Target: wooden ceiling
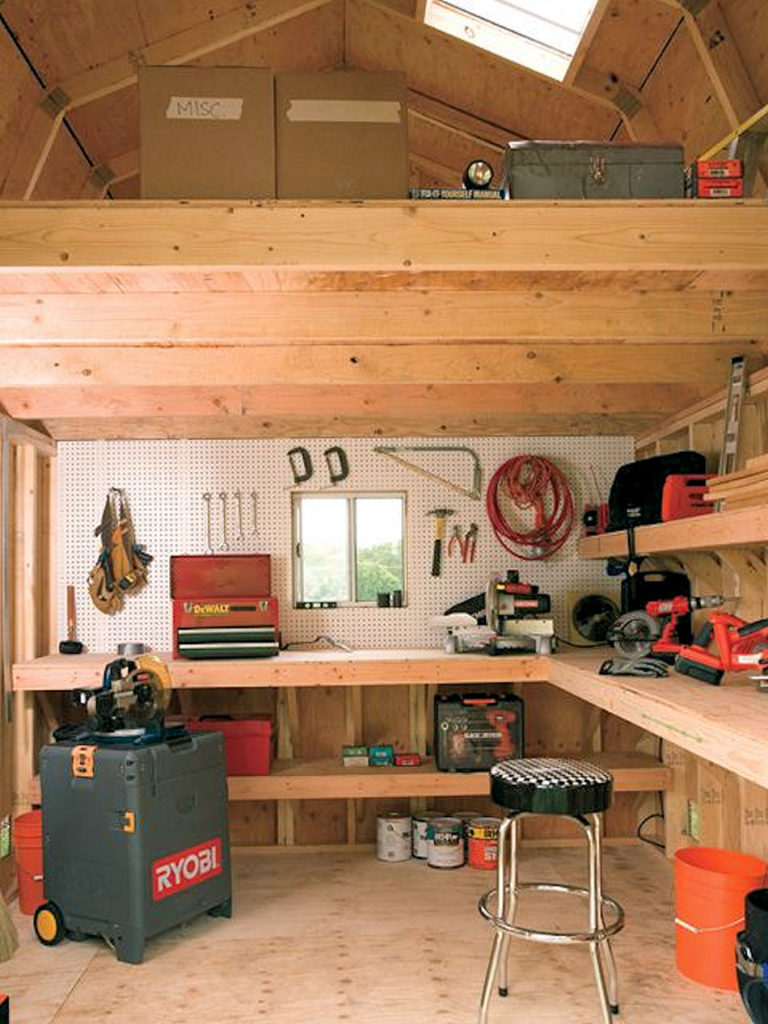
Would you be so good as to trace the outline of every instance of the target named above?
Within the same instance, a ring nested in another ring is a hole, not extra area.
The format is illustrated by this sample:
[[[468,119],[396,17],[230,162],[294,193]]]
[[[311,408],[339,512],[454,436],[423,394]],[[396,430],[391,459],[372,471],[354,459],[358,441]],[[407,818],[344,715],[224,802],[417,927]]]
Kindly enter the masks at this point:
[[[409,235],[388,206],[295,205],[276,237],[299,246],[291,259],[219,251],[209,264],[192,207],[125,203],[139,194],[138,66],[150,63],[251,64],[289,71],[343,67],[404,70],[408,77],[410,153],[413,185],[456,185],[469,158],[482,155],[496,167],[508,138],[680,140],[689,158],[699,154],[768,102],[768,3],[754,0],[602,0],[565,84],[556,83],[423,25],[420,0],[13,0],[4,0],[0,13],[0,184],[5,206],[0,209],[0,403],[11,416],[41,425],[56,437],[334,435],[643,432],[723,385],[729,356],[745,350],[756,369],[768,358],[768,266],[740,234],[759,231],[757,217],[737,222],[677,220],[676,205],[649,205],[640,219],[630,209],[624,229],[632,245],[605,246],[597,263],[572,249],[562,261],[541,250],[537,229],[544,223],[553,249],[578,237],[567,203],[538,221],[518,210],[436,212],[401,203],[397,215],[414,217],[418,230]],[[323,251],[339,237],[324,216],[334,217],[361,242],[346,261]],[[467,259],[424,258],[423,238],[431,249],[482,239]],[[637,258],[636,239],[666,239],[675,257]],[[259,220],[257,235],[282,204],[244,205]],[[385,245],[365,220],[363,210],[384,211]],[[154,247],[129,256],[120,247],[144,233]],[[39,206],[39,201],[103,198],[106,204]],[[608,238],[622,205],[608,216],[589,210]],[[699,250],[721,239],[721,251],[704,258]],[[17,220],[26,210],[40,212],[44,222]],[[108,225],[107,211],[120,209],[127,219]],[[391,241],[399,258],[387,259]]]

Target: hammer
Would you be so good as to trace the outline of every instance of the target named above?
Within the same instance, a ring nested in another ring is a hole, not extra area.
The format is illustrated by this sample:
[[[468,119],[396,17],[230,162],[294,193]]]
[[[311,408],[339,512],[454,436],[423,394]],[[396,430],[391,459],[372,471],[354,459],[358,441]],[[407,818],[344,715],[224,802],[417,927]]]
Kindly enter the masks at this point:
[[[429,511],[426,515],[435,515],[435,534],[431,574],[433,576],[439,576],[441,572],[441,564],[442,542],[445,535],[446,521],[447,517],[454,514],[454,510],[446,508],[440,508]]]

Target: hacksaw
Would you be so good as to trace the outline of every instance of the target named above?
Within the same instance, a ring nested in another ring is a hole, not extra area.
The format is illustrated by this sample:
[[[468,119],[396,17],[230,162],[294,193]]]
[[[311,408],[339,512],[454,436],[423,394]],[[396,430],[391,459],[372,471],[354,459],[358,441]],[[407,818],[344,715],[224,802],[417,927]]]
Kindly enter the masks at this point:
[[[479,457],[473,449],[467,446],[441,445],[416,445],[396,447],[392,446],[374,446],[374,452],[385,455],[408,469],[436,482],[440,483],[458,493],[474,500],[480,500],[482,492],[482,471]],[[472,490],[468,489],[413,462],[398,453],[403,451],[453,453],[458,452],[468,454],[473,461],[472,482]]]

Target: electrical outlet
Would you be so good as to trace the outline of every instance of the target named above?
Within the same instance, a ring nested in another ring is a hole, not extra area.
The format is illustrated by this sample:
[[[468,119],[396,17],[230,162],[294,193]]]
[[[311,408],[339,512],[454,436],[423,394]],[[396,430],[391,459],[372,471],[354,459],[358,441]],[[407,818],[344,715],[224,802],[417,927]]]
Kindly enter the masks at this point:
[[[689,799],[687,802],[687,826],[686,831],[689,837],[696,841],[700,841],[700,826],[699,805],[694,801]]]
[[[6,815],[0,821],[0,859],[4,858],[10,855],[11,849],[11,822],[10,817]]]

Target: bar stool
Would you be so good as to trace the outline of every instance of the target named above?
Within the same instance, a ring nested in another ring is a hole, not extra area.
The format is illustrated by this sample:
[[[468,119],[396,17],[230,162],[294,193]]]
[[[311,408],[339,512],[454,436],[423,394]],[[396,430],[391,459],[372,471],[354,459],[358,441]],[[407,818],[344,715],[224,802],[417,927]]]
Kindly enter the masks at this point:
[[[604,1024],[611,1024],[612,1015],[619,1012],[616,969],[609,939],[624,926],[624,912],[618,902],[602,894],[601,815],[612,803],[613,778],[610,772],[584,761],[550,758],[528,758],[501,762],[491,768],[491,799],[508,812],[499,832],[496,888],[489,891],[478,902],[479,913],[494,926],[495,934],[480,1004],[478,1024],[486,1024],[491,994],[497,975],[499,995],[507,996],[507,963],[510,935],[536,942],[566,944],[585,943],[589,946]],[[588,846],[589,889],[545,882],[519,883],[518,876],[519,821],[525,816],[541,814],[567,816],[584,828]],[[589,909],[589,930],[573,932],[553,932],[523,927],[514,923],[517,896],[523,889],[574,894],[587,900]],[[606,909],[612,918],[611,924],[604,923]],[[495,897],[495,913],[490,907]]]

